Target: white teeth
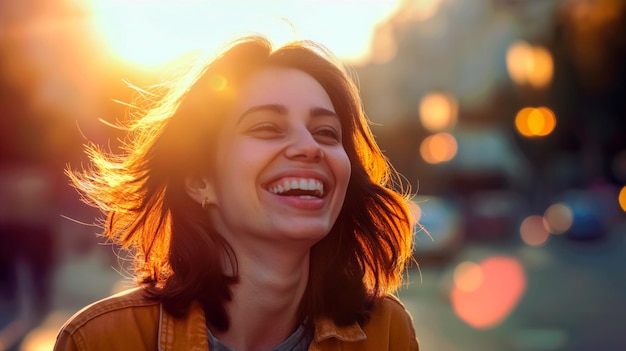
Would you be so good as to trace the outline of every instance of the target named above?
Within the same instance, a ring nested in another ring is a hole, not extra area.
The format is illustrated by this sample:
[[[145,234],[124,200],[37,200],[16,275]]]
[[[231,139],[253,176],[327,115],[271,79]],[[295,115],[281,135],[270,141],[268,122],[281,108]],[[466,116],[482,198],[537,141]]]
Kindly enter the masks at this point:
[[[323,183],[318,180],[314,179],[303,179],[296,179],[286,180],[282,183],[275,186],[269,189],[271,193],[277,194],[281,194],[293,189],[297,189],[311,191],[316,191],[319,197],[324,194],[324,188]],[[305,197],[315,198],[314,197],[307,195],[302,195]]]

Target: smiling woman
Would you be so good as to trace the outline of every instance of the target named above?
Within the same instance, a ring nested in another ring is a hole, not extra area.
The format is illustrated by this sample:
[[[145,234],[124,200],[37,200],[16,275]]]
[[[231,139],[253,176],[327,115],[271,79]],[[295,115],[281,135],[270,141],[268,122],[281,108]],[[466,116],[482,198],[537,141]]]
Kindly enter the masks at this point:
[[[93,168],[81,171],[68,170],[68,175],[87,200],[107,214],[104,236],[135,254],[134,271],[139,288],[100,301],[74,315],[59,333],[55,350],[165,349],[170,350],[419,350],[411,317],[394,294],[402,282],[412,251],[413,224],[407,195],[395,191],[396,175],[372,137],[355,84],[338,60],[322,46],[309,41],[294,42],[275,49],[267,39],[256,36],[237,39],[215,57],[167,87],[160,100],[131,124],[123,155],[107,154],[94,145],[89,150]]]
[[[244,33],[264,32],[276,43],[283,43],[302,37],[310,38],[324,43],[343,60],[350,62],[364,61],[369,54],[371,37],[376,25],[392,13],[397,6],[398,1],[382,0],[335,0],[241,1],[210,1],[206,0],[184,1],[125,1],[91,0],[90,4],[96,30],[113,52],[124,60],[143,66],[157,66],[170,61],[191,50],[217,49],[221,43]]]

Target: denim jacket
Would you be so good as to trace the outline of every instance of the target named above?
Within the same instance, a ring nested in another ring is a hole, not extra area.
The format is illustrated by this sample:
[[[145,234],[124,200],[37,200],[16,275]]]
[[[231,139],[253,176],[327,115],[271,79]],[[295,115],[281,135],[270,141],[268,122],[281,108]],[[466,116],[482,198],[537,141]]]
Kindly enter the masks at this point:
[[[209,350],[205,316],[203,310],[198,303],[193,303],[188,314],[183,318],[175,318],[167,313],[159,302],[145,299],[140,289],[133,289],[102,300],[84,308],[68,320],[58,334],[54,350],[91,350],[152,350],[167,351],[176,350],[205,351]],[[382,300],[373,310],[369,322],[362,326],[357,323],[346,326],[338,326],[331,319],[321,318],[315,321],[314,337],[309,349],[310,351],[339,350],[348,351],[419,350],[411,317],[398,299],[391,296]]]

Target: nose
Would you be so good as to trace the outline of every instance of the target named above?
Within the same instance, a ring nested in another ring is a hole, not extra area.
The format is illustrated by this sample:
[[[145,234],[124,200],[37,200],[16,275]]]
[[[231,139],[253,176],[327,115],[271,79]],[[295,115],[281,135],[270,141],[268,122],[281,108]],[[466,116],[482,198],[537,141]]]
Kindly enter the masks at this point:
[[[285,155],[291,159],[297,159],[305,161],[313,161],[317,162],[323,158],[323,152],[320,145],[306,128],[303,128],[303,130],[293,131],[288,145],[285,151]]]

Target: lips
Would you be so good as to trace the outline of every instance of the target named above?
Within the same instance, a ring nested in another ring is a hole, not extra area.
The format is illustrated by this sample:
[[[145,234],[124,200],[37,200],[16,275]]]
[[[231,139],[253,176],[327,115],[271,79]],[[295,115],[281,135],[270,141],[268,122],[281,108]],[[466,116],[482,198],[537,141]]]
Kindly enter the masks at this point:
[[[266,186],[268,191],[274,194],[282,196],[295,196],[307,198],[307,197],[322,198],[324,195],[324,184],[321,180],[314,178],[286,177],[270,183]]]

